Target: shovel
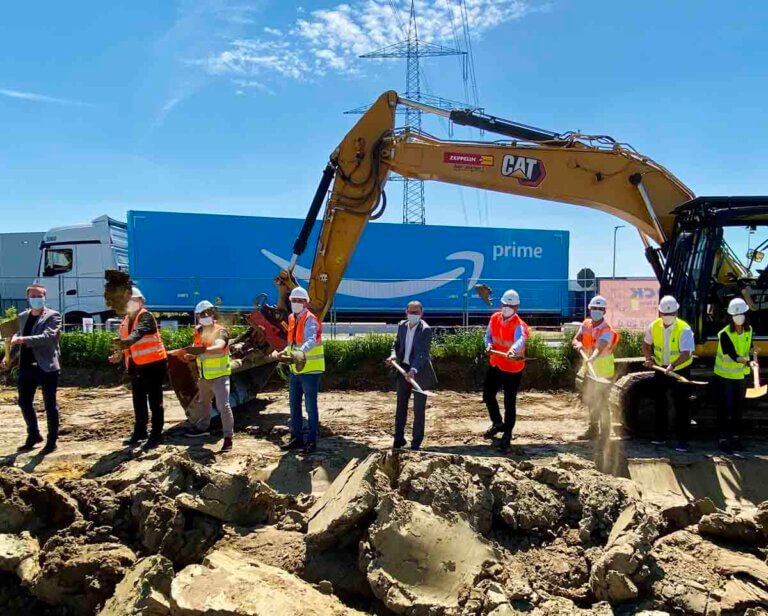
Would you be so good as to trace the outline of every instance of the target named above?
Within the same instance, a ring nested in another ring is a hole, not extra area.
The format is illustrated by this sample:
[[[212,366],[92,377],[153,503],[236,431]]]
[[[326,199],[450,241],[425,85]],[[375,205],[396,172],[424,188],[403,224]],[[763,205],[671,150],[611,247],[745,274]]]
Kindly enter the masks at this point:
[[[701,386],[705,386],[709,384],[704,381],[698,381],[690,380],[686,378],[681,375],[674,372],[667,372],[664,368],[660,366],[654,365],[652,368],[657,371],[675,379],[682,383]]]
[[[408,374],[397,362],[393,360],[391,364],[412,386],[415,391],[419,393],[428,397],[437,395],[431,391],[426,391],[422,389],[414,379],[410,378]]]
[[[306,354],[301,352],[301,356],[298,359],[294,358],[293,353],[286,347],[278,356],[275,360],[281,363],[288,364],[293,364],[298,372],[301,372],[304,368],[306,364]]]
[[[768,385],[760,385],[759,366],[757,359],[757,353],[753,353],[753,361],[754,365],[753,367],[754,387],[746,389],[746,399],[753,399],[761,397],[768,393]]]
[[[539,358],[515,357],[517,356],[508,357],[506,352],[491,349],[488,353],[499,355],[513,361],[524,361],[526,362],[535,361]]]
[[[587,368],[589,378],[594,381],[603,384],[612,384],[612,381],[606,378],[598,377],[591,362],[589,361],[589,357],[586,352],[582,349],[580,349],[579,352]]]

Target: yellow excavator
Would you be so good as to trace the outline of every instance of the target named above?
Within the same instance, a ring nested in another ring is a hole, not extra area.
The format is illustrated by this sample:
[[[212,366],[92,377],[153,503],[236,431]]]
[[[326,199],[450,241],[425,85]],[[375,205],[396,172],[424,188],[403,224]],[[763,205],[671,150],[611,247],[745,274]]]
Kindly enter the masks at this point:
[[[711,373],[717,332],[722,326],[728,301],[738,295],[747,299],[754,311],[752,321],[756,331],[756,345],[764,352],[768,347],[767,329],[761,315],[764,295],[768,295],[768,269],[753,276],[749,268],[763,257],[760,250],[752,250],[746,267],[729,247],[723,235],[726,227],[754,227],[768,223],[768,197],[695,197],[694,192],[659,163],[608,136],[550,132],[474,111],[446,111],[400,97],[394,90],[383,93],[351,129],[331,155],[294,248],[290,266],[275,278],[280,292],[277,306],[265,306],[251,315],[251,324],[265,332],[269,344],[277,349],[285,345],[283,317],[287,308],[287,295],[296,284],[291,270],[307,247],[307,241],[323,205],[327,201],[309,281],[310,307],[321,318],[327,313],[366,224],[380,216],[387,202],[384,189],[390,173],[413,179],[430,180],[589,207],[615,215],[636,228],[644,244],[646,256],[660,282],[662,294],[673,293],[681,304],[681,316],[693,326],[697,342],[696,355],[703,371]],[[650,372],[635,372],[618,379],[611,393],[610,404],[628,429],[641,433],[653,424],[648,419],[652,398]],[[441,140],[420,131],[396,128],[396,111],[399,105],[448,118],[451,122],[501,136],[504,140],[487,142]],[[705,423],[715,415],[702,407],[698,422]],[[744,419],[760,420],[763,414],[753,413]]]
[[[647,257],[664,293],[674,294],[681,305],[681,316],[693,326],[697,342],[696,355],[705,371],[711,372],[717,333],[724,321],[725,307],[737,295],[744,297],[755,311],[752,322],[756,330],[756,345],[764,351],[768,346],[767,329],[761,308],[768,307],[768,269],[753,276],[750,268],[764,256],[759,248],[751,251],[748,266],[743,265],[724,240],[724,228],[768,225],[768,197],[699,197],[662,165],[608,136],[550,132],[470,110],[446,111],[400,97],[392,90],[379,96],[332,153],[295,244],[290,265],[275,278],[280,298],[275,306],[262,301],[249,316],[251,328],[237,340],[238,374],[233,377],[234,405],[246,403],[273,371],[266,357],[272,349],[282,350],[286,344],[287,295],[297,284],[292,272],[326,201],[309,284],[310,309],[322,319],[326,314],[367,223],[379,217],[386,206],[385,186],[391,172],[407,178],[430,180],[589,207],[615,215],[638,229]],[[618,379],[611,393],[610,404],[628,429],[639,433],[652,424],[646,416],[651,406],[651,372],[635,372]],[[420,131],[395,128],[398,105],[446,117],[454,123],[501,136],[499,142],[443,141]],[[171,363],[171,378],[185,408],[194,396],[194,380],[188,365]],[[701,419],[714,417],[710,410],[701,412]]]

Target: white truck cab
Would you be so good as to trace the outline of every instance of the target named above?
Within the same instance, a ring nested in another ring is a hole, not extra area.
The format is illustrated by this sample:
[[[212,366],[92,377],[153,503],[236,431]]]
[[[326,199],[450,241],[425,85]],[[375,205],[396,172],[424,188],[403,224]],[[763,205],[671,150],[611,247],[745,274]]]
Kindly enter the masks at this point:
[[[104,286],[104,271],[111,268],[128,272],[128,253],[127,224],[103,215],[86,224],[56,227],[46,232],[40,245],[41,254],[38,279],[48,290],[48,304],[61,313],[66,324],[81,325],[83,317],[92,317],[96,323],[103,323],[112,315],[107,307],[103,296]]]

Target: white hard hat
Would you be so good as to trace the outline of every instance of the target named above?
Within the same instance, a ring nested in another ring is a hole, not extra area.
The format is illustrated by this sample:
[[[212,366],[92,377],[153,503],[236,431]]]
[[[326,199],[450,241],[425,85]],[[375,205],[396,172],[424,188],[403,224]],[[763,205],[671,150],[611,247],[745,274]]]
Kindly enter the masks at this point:
[[[501,303],[505,305],[516,306],[520,305],[520,298],[519,293],[512,289],[507,289],[503,294],[501,299]]]
[[[195,314],[199,314],[207,310],[214,308],[214,305],[210,301],[206,300],[201,300],[196,306],[194,310]]]
[[[603,296],[597,295],[592,298],[592,299],[589,303],[589,308],[603,308],[603,309],[607,308],[608,304],[607,300]]]
[[[727,311],[729,315],[739,315],[747,313],[749,311],[749,307],[745,300],[738,298],[733,298],[729,304]]]
[[[663,314],[668,314],[673,313],[678,311],[680,307],[678,302],[672,295],[668,295],[661,298],[658,308],[659,312]]]
[[[138,287],[134,286],[133,286],[131,290],[131,299],[140,299],[144,300],[145,298],[141,291],[140,291]]]
[[[309,297],[308,293],[304,288],[300,287],[296,287],[290,292],[289,299],[292,300],[297,299],[301,299],[309,301]]]

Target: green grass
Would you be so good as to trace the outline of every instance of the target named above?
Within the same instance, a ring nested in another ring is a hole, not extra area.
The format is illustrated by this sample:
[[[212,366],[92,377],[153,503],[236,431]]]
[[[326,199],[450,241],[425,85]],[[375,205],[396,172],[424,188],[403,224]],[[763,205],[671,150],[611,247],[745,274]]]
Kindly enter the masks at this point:
[[[389,355],[394,336],[387,334],[367,334],[343,340],[328,340],[324,342],[327,372],[331,375],[352,377],[377,373],[376,367]],[[550,332],[545,335],[534,332],[529,339],[526,350],[527,357],[537,359],[526,366],[530,381],[542,389],[568,387],[578,360],[570,342],[575,331],[568,331],[555,346]],[[449,372],[466,368],[468,374],[481,370],[487,360],[484,348],[484,327],[439,331],[433,340],[432,353],[439,371],[441,364]],[[91,334],[74,331],[63,333],[61,339],[62,363],[64,367],[97,368],[109,369],[108,358],[112,350],[112,339],[116,336],[115,332],[97,331]],[[621,340],[616,353],[617,357],[636,356],[641,355],[642,332],[621,332]],[[173,350],[192,344],[193,330],[189,326],[177,331],[163,330],[161,334],[167,349]],[[241,325],[229,328],[233,337],[245,330]]]

